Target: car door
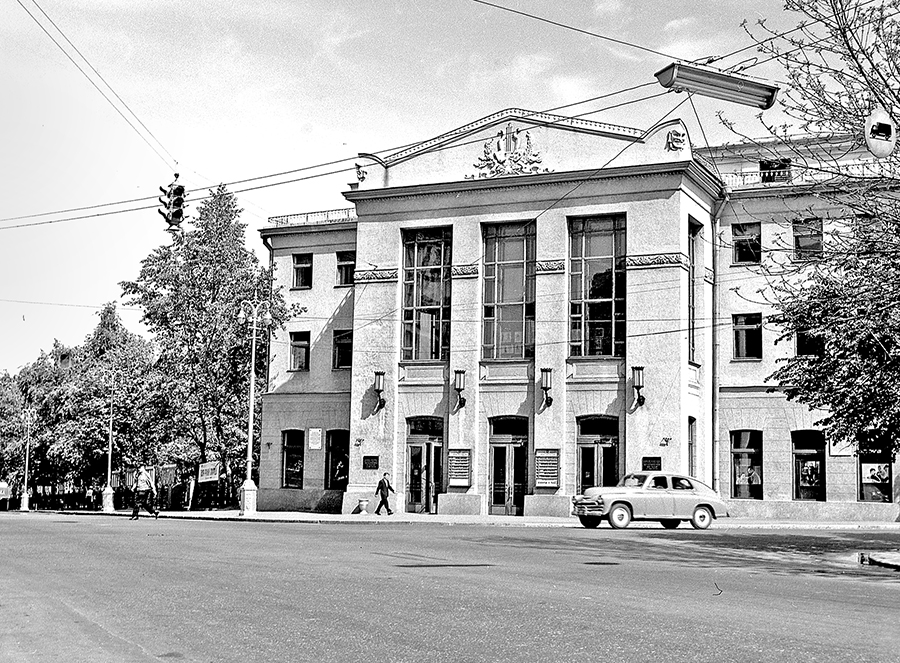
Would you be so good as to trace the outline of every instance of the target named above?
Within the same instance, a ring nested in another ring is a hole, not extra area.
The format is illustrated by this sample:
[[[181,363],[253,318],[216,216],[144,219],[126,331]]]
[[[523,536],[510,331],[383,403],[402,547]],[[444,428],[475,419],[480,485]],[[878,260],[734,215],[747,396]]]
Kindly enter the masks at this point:
[[[678,517],[683,518],[690,518],[699,500],[697,490],[694,482],[685,477],[676,477],[671,477],[671,491],[673,499],[674,514]]]
[[[648,518],[671,517],[674,508],[672,495],[669,486],[668,478],[664,475],[651,475],[645,484],[644,496],[645,510],[644,516]]]

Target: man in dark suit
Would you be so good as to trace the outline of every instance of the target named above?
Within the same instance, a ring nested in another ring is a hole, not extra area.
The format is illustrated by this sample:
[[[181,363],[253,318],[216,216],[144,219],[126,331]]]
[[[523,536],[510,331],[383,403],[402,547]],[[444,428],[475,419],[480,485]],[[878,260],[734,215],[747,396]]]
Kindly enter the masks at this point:
[[[387,511],[387,515],[392,515],[393,512],[390,508],[388,501],[389,493],[395,492],[390,483],[389,478],[389,474],[385,472],[376,489],[375,494],[380,496],[380,501],[375,511],[376,515],[381,515],[381,510],[383,506]]]

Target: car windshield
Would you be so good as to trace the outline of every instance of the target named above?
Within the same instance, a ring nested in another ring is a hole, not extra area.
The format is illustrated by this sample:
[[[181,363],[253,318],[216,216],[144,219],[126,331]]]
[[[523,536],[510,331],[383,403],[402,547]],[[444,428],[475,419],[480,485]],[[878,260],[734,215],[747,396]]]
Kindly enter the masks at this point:
[[[646,474],[633,474],[635,473],[627,475],[621,479],[618,485],[624,487],[638,487],[643,485],[646,480],[647,476]]]

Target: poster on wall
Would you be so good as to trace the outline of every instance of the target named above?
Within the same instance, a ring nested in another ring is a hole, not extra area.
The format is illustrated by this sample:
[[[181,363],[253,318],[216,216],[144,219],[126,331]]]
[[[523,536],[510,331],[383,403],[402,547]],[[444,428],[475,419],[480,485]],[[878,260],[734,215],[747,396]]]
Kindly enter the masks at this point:
[[[860,462],[861,484],[861,493],[860,497],[862,501],[873,502],[891,502],[891,484],[890,465],[887,463],[876,463]]]
[[[308,445],[310,450],[318,450],[322,448],[322,428],[310,428],[308,432]]]
[[[452,449],[448,451],[448,464],[449,486],[454,487],[467,487],[471,485],[471,450],[467,449]]]
[[[559,468],[560,466],[558,449],[537,449],[535,452],[535,487],[540,488],[559,488]]]

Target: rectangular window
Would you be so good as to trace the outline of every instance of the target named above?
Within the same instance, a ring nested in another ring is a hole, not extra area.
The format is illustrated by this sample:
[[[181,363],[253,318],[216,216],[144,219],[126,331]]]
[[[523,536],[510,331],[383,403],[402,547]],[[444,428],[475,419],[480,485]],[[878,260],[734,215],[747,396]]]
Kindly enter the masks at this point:
[[[758,221],[748,223],[734,223],[731,225],[732,233],[733,255],[733,264],[758,264],[761,260],[761,225]]]
[[[536,223],[532,221],[524,224],[489,225],[484,227],[483,335],[482,356],[486,359],[520,359],[534,356]]]
[[[333,369],[346,369],[352,367],[352,360],[353,330],[334,330],[333,335]]]
[[[730,432],[732,459],[732,497],[736,499],[750,499],[761,500],[763,496],[762,447],[762,431],[754,430],[739,430]]]
[[[796,356],[816,356],[820,357],[824,355],[824,340],[818,335],[808,332],[796,332]]]
[[[352,285],[354,281],[356,255],[356,251],[342,251],[337,253],[337,281],[338,285]]]
[[[881,454],[859,454],[859,500],[866,502],[880,502],[887,503],[892,502],[892,489],[893,483],[891,459],[889,455]]]
[[[700,270],[701,266],[698,262],[698,258],[702,253],[698,245],[700,240],[700,233],[702,226],[689,216],[688,231],[688,260],[689,264],[687,300],[688,308],[688,337],[689,361],[696,363],[697,359],[696,345],[697,327],[696,323],[697,313],[697,293],[702,284],[702,278],[700,278]]]
[[[688,475],[695,478],[697,469],[696,466],[696,440],[697,430],[696,419],[693,417],[688,417]]]
[[[792,177],[791,170],[791,160],[786,158],[785,159],[769,160],[760,160],[759,166],[762,183],[786,182],[790,182]]]
[[[808,218],[810,219],[796,220],[792,223],[793,236],[794,258],[797,260],[806,260],[815,259],[821,257],[823,250],[823,227],[821,218]]]
[[[310,332],[307,331],[303,332],[290,332],[291,366],[290,370],[295,371],[309,371]]]
[[[293,288],[298,288],[307,289],[312,287],[313,258],[312,254],[293,254]]]
[[[794,490],[792,499],[802,501],[825,501],[826,497],[825,484],[825,445],[824,435],[821,431],[811,430],[791,431],[793,454],[793,479]]]
[[[288,430],[282,432],[282,446],[283,460],[282,487],[303,489],[304,447],[304,430]]]
[[[448,228],[411,230],[404,233],[403,244],[404,257],[401,356],[402,360],[447,360],[449,356],[451,307],[452,230]]]
[[[607,217],[577,218],[570,220],[570,285],[569,334],[570,356],[624,356],[626,328],[625,285],[626,219],[624,215],[606,216]]]
[[[762,314],[749,314],[733,315],[734,345],[734,359],[762,359]]]

